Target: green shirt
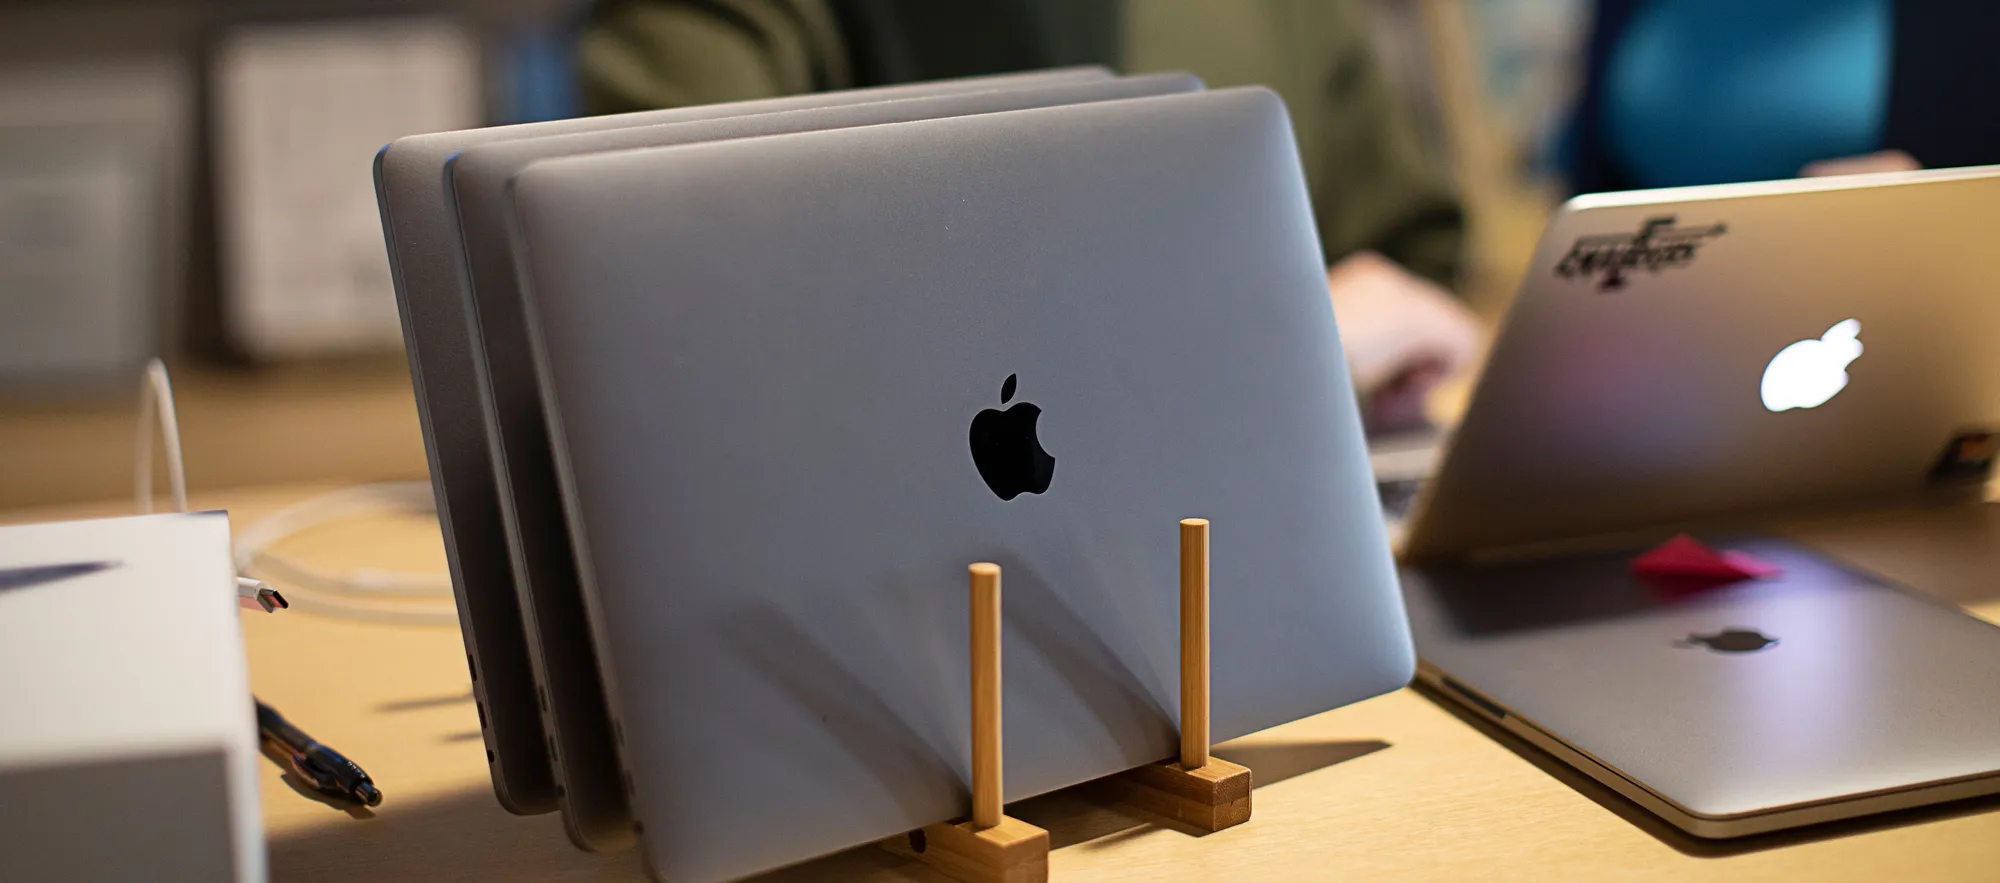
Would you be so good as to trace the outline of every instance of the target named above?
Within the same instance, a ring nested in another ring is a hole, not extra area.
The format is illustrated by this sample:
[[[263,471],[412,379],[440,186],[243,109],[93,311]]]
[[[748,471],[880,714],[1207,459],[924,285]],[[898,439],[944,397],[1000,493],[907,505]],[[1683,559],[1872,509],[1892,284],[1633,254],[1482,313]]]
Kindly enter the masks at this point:
[[[1129,74],[1175,70],[1197,74],[1212,88],[1259,83],[1279,93],[1289,108],[1311,190],[1322,246],[1329,261],[1370,248],[1448,287],[1460,262],[1463,216],[1451,185],[1425,154],[1403,98],[1374,58],[1366,2],[1354,0],[603,0],[591,13],[580,44],[581,77],[589,110],[600,113],[711,103],[833,89],[1077,64],[1103,64]]]

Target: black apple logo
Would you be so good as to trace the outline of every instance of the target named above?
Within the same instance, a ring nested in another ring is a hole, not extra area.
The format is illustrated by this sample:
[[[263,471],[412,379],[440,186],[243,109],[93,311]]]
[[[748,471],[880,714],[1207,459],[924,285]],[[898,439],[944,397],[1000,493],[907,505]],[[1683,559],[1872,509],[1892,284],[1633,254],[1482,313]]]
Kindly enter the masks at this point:
[[[1769,637],[1754,629],[1728,628],[1711,635],[1690,634],[1686,641],[1677,641],[1676,645],[1685,647],[1704,646],[1713,651],[1724,653],[1748,653],[1763,650],[1778,643],[1778,639]]]
[[[971,454],[979,474],[992,491],[1003,501],[1011,500],[1023,493],[1041,494],[1051,485],[1056,460],[1043,449],[1036,434],[1041,408],[1028,402],[1021,402],[1006,410],[986,409],[979,412],[971,423],[969,438]],[[1010,375],[1003,383],[1001,394],[1002,405],[1011,400],[1016,390],[1017,375]]]

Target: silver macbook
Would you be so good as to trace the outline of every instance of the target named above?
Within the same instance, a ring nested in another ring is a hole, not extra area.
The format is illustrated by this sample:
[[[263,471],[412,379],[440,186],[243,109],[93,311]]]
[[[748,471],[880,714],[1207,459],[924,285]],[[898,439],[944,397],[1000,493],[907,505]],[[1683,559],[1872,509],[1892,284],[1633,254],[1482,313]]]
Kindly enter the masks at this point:
[[[508,235],[505,193],[517,171],[536,160],[620,149],[693,143],[1199,90],[1202,83],[1187,73],[1010,88],[517,140],[469,148],[448,162],[448,176],[457,210],[470,288],[471,344],[515,578],[533,672],[545,700],[539,706],[550,743],[562,809],[572,840],[587,848],[607,848],[631,842],[631,824],[605,704],[559,498]]]
[[[2000,418],[2000,298],[1988,233],[2000,223],[2000,169],[1970,169],[1587,196],[1568,203],[1552,223],[1462,423],[1410,521],[1403,575],[1425,681],[1698,837],[1730,837],[2000,791],[2000,629],[1770,532],[1780,514],[1975,500],[1989,474]],[[1779,575],[1729,581],[1635,574],[1632,557],[1682,529],[1779,566]]]
[[[1503,555],[1529,547],[1662,529],[1716,518],[1857,501],[1904,500],[1936,490],[1928,477],[1938,455],[1965,433],[2000,423],[2000,261],[1987,244],[2000,213],[2000,168],[1975,168],[1588,195],[1572,199],[1551,221],[1448,450],[1412,513],[1403,552],[1411,559]]]
[[[539,368],[579,569],[648,861],[656,875],[683,883],[740,877],[965,814],[969,763],[965,565],[989,559],[1005,569],[1006,796],[1015,800],[1172,756],[1177,742],[1177,519],[1213,519],[1213,737],[1226,739],[1401,687],[1414,663],[1294,143],[1282,104],[1264,89],[1234,89],[547,160],[520,173],[513,192]]]
[[[473,146],[525,138],[971,91],[1111,79],[1106,68],[1087,67],[965,79],[411,136],[399,139],[376,154],[374,169],[378,199],[447,557],[496,794],[503,806],[519,814],[556,810],[556,787],[542,729],[495,480],[479,398],[465,304],[469,285],[445,173],[449,157]]]
[[[1796,542],[1769,536],[1737,536],[1717,543],[1782,568],[1781,576],[1721,583],[1636,576],[1628,565],[1635,548],[1477,567],[1444,563],[1405,571],[1406,594],[1422,660],[1419,678],[1447,697],[1565,761],[1691,835],[1733,837],[2000,792],[2000,629]]]

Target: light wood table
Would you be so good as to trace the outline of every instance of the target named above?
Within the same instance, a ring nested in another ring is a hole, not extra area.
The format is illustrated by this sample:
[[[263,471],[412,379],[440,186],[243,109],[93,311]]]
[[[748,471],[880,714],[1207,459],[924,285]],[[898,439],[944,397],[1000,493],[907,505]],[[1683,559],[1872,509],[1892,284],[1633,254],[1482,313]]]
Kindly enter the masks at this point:
[[[1015,804],[1009,813],[1052,830],[1055,880],[1335,880],[1368,881],[1560,880],[1843,881],[2000,879],[2000,811],[1992,801],[1729,845],[1705,844],[1671,836],[1656,822],[1527,748],[1503,742],[1415,692],[1404,690],[1218,746],[1215,753],[1254,769],[1255,817],[1248,824],[1200,838],[1094,804],[1083,788]],[[387,795],[382,806],[360,818],[296,794],[268,767],[261,793],[275,881],[634,881],[646,879],[634,854],[592,855],[570,847],[555,816],[511,817],[492,798],[456,628],[363,625],[294,612],[244,617],[253,684],[260,697],[367,768]],[[1857,521],[1816,525],[1800,532],[1893,577],[1939,586],[1989,620],[2000,616],[2000,518],[1981,510],[1907,523],[1901,534]],[[443,568],[437,531],[428,520],[385,518],[323,527],[288,541],[285,550],[324,567]],[[772,875],[776,880],[938,880],[936,876],[875,849],[858,849]],[[196,496],[197,507],[230,509],[238,530],[275,508],[326,488],[293,485]],[[123,513],[122,503],[5,513],[6,522]]]
[[[178,365],[171,369],[188,473],[199,487],[249,487],[281,482],[317,481],[349,483],[426,478],[426,463],[415,399],[401,353],[345,360],[234,370],[195,365]],[[7,455],[0,473],[0,508],[58,505],[129,495],[132,484],[139,375],[129,383],[90,397],[41,402],[0,400],[0,451]]]

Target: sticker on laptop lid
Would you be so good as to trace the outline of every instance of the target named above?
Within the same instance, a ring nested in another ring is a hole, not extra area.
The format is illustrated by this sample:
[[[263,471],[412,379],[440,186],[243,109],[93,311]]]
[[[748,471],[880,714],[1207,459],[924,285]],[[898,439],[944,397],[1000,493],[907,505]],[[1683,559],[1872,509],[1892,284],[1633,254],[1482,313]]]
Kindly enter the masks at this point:
[[[1687,266],[1693,262],[1700,247],[1708,241],[1727,232],[1726,224],[1718,222],[1708,226],[1684,227],[1676,226],[1676,215],[1647,218],[1636,233],[1596,234],[1579,237],[1553,270],[1562,279],[1598,278],[1598,290],[1607,292],[1624,288],[1630,271],[1643,270],[1656,274],[1664,269]]]
[[[2000,431],[1984,428],[1963,430],[1957,433],[1947,442],[1928,476],[1929,483],[1959,485],[1984,483],[1988,478],[1996,457],[2000,452]]]

